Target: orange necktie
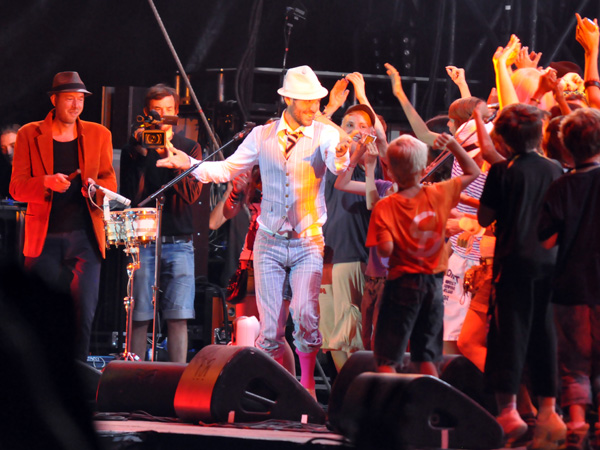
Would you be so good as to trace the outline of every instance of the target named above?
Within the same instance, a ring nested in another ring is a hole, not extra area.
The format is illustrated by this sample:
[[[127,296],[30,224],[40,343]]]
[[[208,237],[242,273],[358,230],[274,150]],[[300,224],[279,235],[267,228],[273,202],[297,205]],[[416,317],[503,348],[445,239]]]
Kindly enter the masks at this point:
[[[287,143],[285,151],[285,157],[287,160],[289,156],[291,152],[291,151],[298,141],[302,134],[302,132],[298,132],[294,133],[287,132]]]

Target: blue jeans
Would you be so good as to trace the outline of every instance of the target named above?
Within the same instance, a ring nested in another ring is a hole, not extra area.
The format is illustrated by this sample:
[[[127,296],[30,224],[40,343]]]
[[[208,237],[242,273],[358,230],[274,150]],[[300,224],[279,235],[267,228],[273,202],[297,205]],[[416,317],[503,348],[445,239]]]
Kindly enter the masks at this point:
[[[296,348],[301,352],[309,353],[320,348],[322,340],[319,330],[319,309],[318,300],[323,268],[323,255],[324,241],[322,235],[297,239],[286,239],[270,235],[262,230],[258,230],[254,248],[254,264],[255,284],[260,321],[260,334],[255,344],[277,359],[283,350],[285,335],[285,327],[287,319],[283,305],[283,297],[286,286],[285,282],[289,268],[289,282],[292,293],[290,309],[295,328],[293,335]]]
[[[49,233],[46,238],[42,252],[37,258],[27,257],[25,261],[25,267],[39,276],[50,286],[60,292],[71,294],[74,302],[78,333],[76,345],[76,358],[83,361],[87,359],[93,321],[98,302],[101,265],[101,255],[95,237],[83,230],[70,231],[72,232],[54,233]]]
[[[194,305],[195,289],[194,258],[193,242],[169,243],[162,244],[158,303],[162,316],[165,320],[178,319],[191,319],[195,317]],[[152,300],[152,287],[154,283],[155,261],[155,244],[140,247],[140,268],[135,272],[133,284],[134,298],[133,321],[145,321],[152,320],[154,316]]]

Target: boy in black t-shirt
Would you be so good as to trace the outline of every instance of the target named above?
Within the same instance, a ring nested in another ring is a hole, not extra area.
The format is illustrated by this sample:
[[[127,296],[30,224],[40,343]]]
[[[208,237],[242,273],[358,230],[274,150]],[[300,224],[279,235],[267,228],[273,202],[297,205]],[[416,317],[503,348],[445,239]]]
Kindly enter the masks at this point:
[[[593,386],[600,387],[600,240],[598,236],[598,226],[600,219],[600,110],[584,107],[568,115],[561,125],[563,142],[574,158],[576,166],[572,172],[560,178],[551,185],[545,198],[539,225],[539,236],[546,248],[558,245],[558,256],[553,282],[553,298],[557,330],[562,394],[561,399],[562,407],[569,413],[568,432],[568,443],[579,443],[578,448],[584,448],[589,428],[586,422],[586,411],[589,405],[593,405]],[[600,423],[596,423],[591,445],[595,449],[600,448]],[[600,392],[596,392],[596,403],[600,409]]]
[[[513,104],[503,109],[495,124],[495,132],[511,150],[513,157],[493,165],[489,171],[478,211],[479,225],[486,227],[496,220],[496,243],[493,269],[494,273],[495,302],[491,300],[490,311],[492,315],[488,337],[488,352],[485,367],[486,380],[495,393],[499,412],[498,421],[502,426],[509,444],[525,433],[528,427],[516,411],[516,396],[520,386],[524,366],[528,366],[533,394],[538,396],[539,410],[531,448],[554,448],[564,442],[566,431],[565,425],[555,411],[555,402],[557,387],[556,342],[550,302],[549,278],[555,261],[555,252],[544,249],[537,238],[537,221],[544,196],[549,185],[562,174],[561,166],[538,153],[542,134],[543,112],[535,107],[522,104]]]

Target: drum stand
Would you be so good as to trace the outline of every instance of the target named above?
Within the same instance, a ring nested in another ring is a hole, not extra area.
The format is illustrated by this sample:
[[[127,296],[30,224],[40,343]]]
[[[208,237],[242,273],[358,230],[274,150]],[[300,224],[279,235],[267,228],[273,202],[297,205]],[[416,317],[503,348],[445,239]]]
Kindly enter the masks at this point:
[[[124,299],[124,305],[126,313],[125,349],[120,359],[128,361],[139,361],[140,357],[131,351],[131,342],[133,322],[133,317],[132,317],[135,304],[133,293],[133,289],[135,272],[140,268],[139,247],[138,243],[127,243],[124,252],[130,256],[132,261],[127,266],[128,283],[127,288],[127,295]]]
[[[135,353],[131,352],[131,342],[133,322],[133,312],[135,303],[133,295],[133,288],[135,271],[140,268],[139,243],[132,235],[133,239],[129,240],[125,221],[120,219],[113,220],[110,211],[109,199],[105,194],[103,205],[105,230],[106,232],[106,247],[124,245],[126,249],[122,250],[131,257],[131,261],[127,266],[128,283],[127,286],[127,295],[124,299],[124,304],[126,316],[125,344],[123,353],[118,358],[122,360],[137,361],[140,359]]]

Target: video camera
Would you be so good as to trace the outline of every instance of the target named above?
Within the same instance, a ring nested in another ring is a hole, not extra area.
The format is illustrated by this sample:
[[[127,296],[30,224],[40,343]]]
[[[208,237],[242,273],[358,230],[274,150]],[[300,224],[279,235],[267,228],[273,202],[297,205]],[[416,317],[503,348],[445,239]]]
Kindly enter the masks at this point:
[[[151,149],[163,148],[166,144],[166,132],[160,128],[162,124],[169,125],[177,125],[178,120],[178,116],[167,116],[161,117],[157,111],[152,110],[146,115],[139,115],[136,119],[140,126],[143,130],[139,139],[140,143],[144,148]]]

